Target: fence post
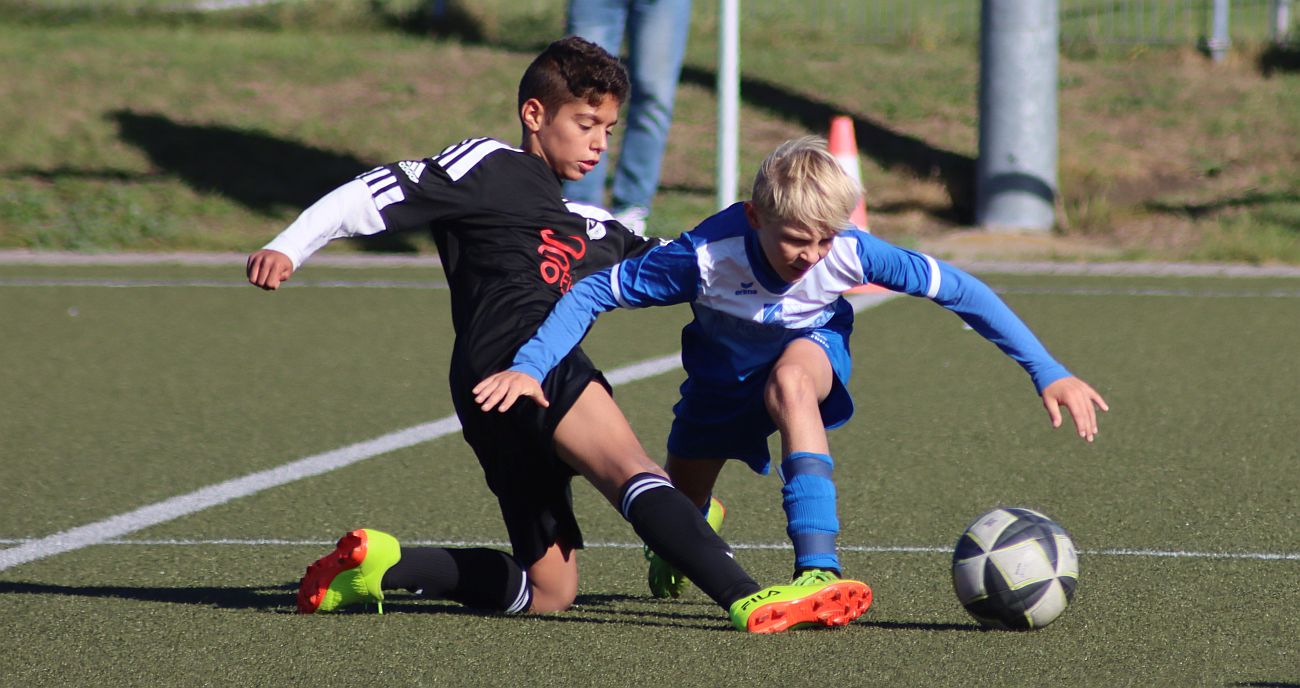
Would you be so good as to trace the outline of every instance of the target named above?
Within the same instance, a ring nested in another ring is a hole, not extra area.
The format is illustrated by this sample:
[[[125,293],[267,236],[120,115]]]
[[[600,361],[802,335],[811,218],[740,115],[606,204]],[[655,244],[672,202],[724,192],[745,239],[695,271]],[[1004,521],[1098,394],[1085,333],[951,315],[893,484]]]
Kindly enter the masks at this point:
[[[1272,0],[1272,5],[1270,13],[1271,25],[1271,40],[1276,45],[1282,45],[1288,41],[1291,21],[1290,12],[1290,0]]]
[[[981,15],[979,111],[979,154],[976,164],[975,192],[975,224],[988,229],[1049,231],[1054,225],[1057,188],[1058,142],[1057,104],[1059,36],[1059,0],[982,0]]]
[[[1213,61],[1222,62],[1231,44],[1229,29],[1229,24],[1231,5],[1231,0],[1214,0],[1213,3],[1211,36],[1207,42],[1207,47]]]
[[[720,210],[733,203],[736,199],[738,182],[739,116],[739,82],[740,76],[739,59],[739,0],[720,0],[719,49],[719,62],[717,78],[718,106],[716,176],[716,204]]]

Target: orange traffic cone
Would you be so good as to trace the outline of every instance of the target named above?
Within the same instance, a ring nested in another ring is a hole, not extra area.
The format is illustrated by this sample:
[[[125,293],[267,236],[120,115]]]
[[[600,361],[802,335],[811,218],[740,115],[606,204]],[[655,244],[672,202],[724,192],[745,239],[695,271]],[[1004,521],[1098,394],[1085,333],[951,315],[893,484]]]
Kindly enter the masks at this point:
[[[834,116],[831,121],[828,145],[829,150],[836,158],[847,174],[861,185],[861,172],[852,119],[847,116]],[[869,231],[864,198],[860,200],[850,217],[853,224],[864,230]],[[887,289],[871,284],[864,284],[849,290],[849,293],[859,294],[887,292]]]
[[[829,151],[835,156],[846,173],[853,179],[861,185],[862,178],[857,146],[855,138],[853,123],[850,117],[841,115],[833,117],[830,124],[830,130],[828,142]],[[864,230],[869,231],[865,203],[865,199],[861,199],[850,217],[853,224]]]

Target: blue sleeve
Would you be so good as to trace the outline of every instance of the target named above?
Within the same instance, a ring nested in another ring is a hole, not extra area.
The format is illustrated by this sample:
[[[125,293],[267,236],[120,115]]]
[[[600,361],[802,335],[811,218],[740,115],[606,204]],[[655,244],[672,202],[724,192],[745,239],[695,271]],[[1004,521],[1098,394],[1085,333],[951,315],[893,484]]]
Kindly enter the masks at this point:
[[[1070,376],[1070,372],[1053,358],[1024,322],[985,284],[975,277],[953,266],[922,253],[897,247],[864,233],[859,243],[859,257],[862,261],[865,280],[896,291],[929,298],[957,315],[983,337],[997,346],[1026,370],[1039,394],[1054,381]]]
[[[624,261],[581,280],[563,296],[535,334],[516,354],[509,370],[528,374],[539,381],[580,342],[599,314],[619,307],[628,308],[675,304],[691,300],[695,297],[699,275],[694,249],[686,238],[682,237],[676,241],[659,246],[640,256]]]

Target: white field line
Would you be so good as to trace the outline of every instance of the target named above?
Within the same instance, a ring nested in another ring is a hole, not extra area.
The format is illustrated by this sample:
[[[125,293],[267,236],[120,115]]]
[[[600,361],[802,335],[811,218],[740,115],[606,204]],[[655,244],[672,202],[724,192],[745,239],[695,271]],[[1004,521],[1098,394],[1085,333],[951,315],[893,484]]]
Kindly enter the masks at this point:
[[[126,535],[275,487],[325,473],[383,454],[437,439],[460,430],[461,424],[454,415],[405,429],[375,438],[205,487],[99,521],[22,543],[0,551],[0,571],[43,558],[111,541]],[[606,376],[612,386],[659,375],[680,366],[680,351],[666,356],[651,359],[610,371]],[[896,295],[887,293],[854,295],[850,300],[857,311],[882,303]]]
[[[680,351],[668,355],[631,364],[605,373],[606,379],[613,387],[656,376],[677,369],[681,367],[681,356]]]
[[[1300,561],[1300,552],[1244,552],[1103,548],[1091,550],[1080,550],[1080,554],[1088,556],[1107,556],[1131,558],[1151,558],[1273,561]],[[276,546],[287,547],[329,547],[333,541],[314,540],[213,538],[209,539],[127,539],[113,538],[97,544],[109,546],[186,547],[225,546],[260,547]],[[952,554],[952,547],[908,545],[839,545],[840,552],[876,554]],[[509,548],[509,542],[496,540],[420,539],[403,539],[403,545],[410,547],[487,547],[501,549]],[[733,543],[729,546],[736,550],[792,551],[790,543]],[[596,541],[584,543],[587,549],[641,549],[643,545],[639,542]],[[35,538],[0,538],[0,544],[14,545],[32,543]]]
[[[0,571],[35,560],[97,544],[271,488],[338,469],[375,456],[436,439],[459,430],[461,425],[453,415],[436,421],[404,429],[369,440],[212,485],[99,521],[67,530],[0,551]]]

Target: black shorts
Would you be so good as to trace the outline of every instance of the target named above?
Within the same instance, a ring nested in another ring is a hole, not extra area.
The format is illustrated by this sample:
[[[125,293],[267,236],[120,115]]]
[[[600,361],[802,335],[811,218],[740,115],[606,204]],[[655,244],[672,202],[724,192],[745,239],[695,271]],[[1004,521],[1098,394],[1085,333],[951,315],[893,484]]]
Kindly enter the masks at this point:
[[[458,375],[457,370],[466,371],[453,360],[451,378],[452,396],[465,438],[474,451],[484,472],[489,487],[497,498],[505,521],[515,558],[524,568],[539,560],[552,544],[560,540],[575,548],[582,548],[582,535],[572,509],[571,479],[577,473],[556,454],[553,436],[556,427],[591,381],[597,381],[609,390],[610,386],[601,373],[580,349],[576,348],[550,372],[541,385],[551,406],[543,409],[528,399],[519,399],[507,413],[481,411],[474,402],[472,389],[479,381],[477,374]]]

